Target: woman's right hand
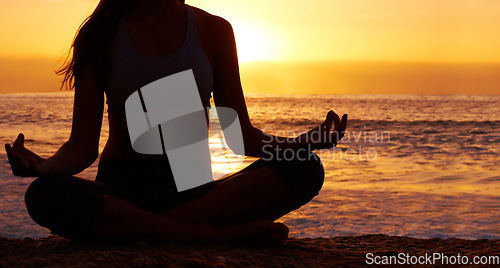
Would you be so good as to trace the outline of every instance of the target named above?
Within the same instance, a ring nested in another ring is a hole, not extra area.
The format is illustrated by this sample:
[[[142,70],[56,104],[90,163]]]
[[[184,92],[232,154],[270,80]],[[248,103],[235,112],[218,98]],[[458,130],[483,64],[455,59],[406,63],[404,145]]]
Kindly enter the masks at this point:
[[[7,153],[8,159],[11,166],[12,171],[15,176],[28,177],[35,177],[44,175],[48,174],[52,167],[52,163],[48,160],[41,157],[29,150],[24,147],[24,136],[21,132],[12,146],[9,144],[5,144],[5,148]]]

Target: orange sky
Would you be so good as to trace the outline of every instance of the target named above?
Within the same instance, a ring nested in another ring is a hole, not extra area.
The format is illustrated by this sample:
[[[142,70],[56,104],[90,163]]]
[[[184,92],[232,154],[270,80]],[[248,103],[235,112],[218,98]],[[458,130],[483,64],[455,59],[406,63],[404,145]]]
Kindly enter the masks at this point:
[[[500,1],[490,0],[462,0],[446,1],[424,0],[358,0],[354,1],[336,0],[254,0],[250,1],[208,0],[187,0],[186,2],[228,19],[233,25],[236,34],[246,91],[264,91],[293,92],[297,90],[274,89],[270,86],[256,86],[264,84],[269,73],[259,73],[252,61],[259,61],[264,70],[285,62],[295,62],[287,68],[296,67],[291,72],[305,80],[312,76],[307,72],[300,72],[302,66],[296,62],[334,62],[338,63],[317,65],[316,72],[324,75],[314,75],[318,86],[303,93],[324,93],[357,92],[387,93],[384,87],[370,86],[370,82],[380,81],[381,77],[390,78],[395,70],[386,62],[406,62],[407,75],[389,91],[393,92],[407,83],[428,88],[429,81],[421,82],[423,67],[413,62],[460,63],[460,71],[446,71],[451,65],[437,65],[430,69],[434,75],[446,73],[441,80],[432,85],[442,85],[443,92],[452,93],[443,88],[451,88],[464,73],[475,73],[471,79],[462,83],[469,84],[470,88],[459,91],[469,93],[479,93],[474,83],[480,76],[486,82],[479,91],[485,94],[499,94],[500,90],[494,74],[500,63]],[[0,92],[11,91],[38,91],[57,90],[57,78],[52,74],[60,58],[69,46],[79,24],[98,2],[94,0],[20,0],[12,1],[0,0]],[[343,70],[338,64],[356,60],[359,71],[355,79],[343,72],[338,71],[337,83],[331,81],[332,70]],[[375,77],[373,62],[380,62],[378,68],[386,68],[385,76]],[[286,71],[275,73],[272,81],[288,79]],[[490,63],[480,66],[474,65],[464,68],[464,63]],[[366,84],[350,83],[357,79],[365,80]],[[412,79],[411,68],[416,71]],[[26,63],[32,65],[26,69]],[[363,65],[361,61],[370,63]]]

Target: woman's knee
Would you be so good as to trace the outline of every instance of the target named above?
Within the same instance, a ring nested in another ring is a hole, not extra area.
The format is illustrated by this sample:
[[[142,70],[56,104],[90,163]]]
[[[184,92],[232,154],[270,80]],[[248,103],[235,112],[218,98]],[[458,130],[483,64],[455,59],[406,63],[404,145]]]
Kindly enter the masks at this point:
[[[28,212],[31,218],[37,223],[41,225],[50,229],[54,218],[55,204],[58,202],[56,193],[57,189],[53,186],[58,185],[54,182],[55,178],[51,177],[41,177],[34,180],[29,186],[25,194],[25,204]]]
[[[301,152],[299,151],[293,159],[288,159],[284,162],[282,161],[274,167],[272,168],[282,179],[295,195],[297,200],[297,208],[307,203],[319,194],[324,182],[324,171],[322,163],[319,157],[315,154],[311,152]]]
[[[299,185],[302,193],[299,197],[299,203],[303,204],[307,203],[319,194],[324,182],[324,169],[321,161],[319,157],[315,154],[311,152],[302,158],[304,159],[299,159],[300,163],[296,168],[297,175],[301,177]]]
[[[50,229],[53,233],[61,235],[75,240],[81,238],[84,234],[89,231],[99,212],[102,205],[102,196],[88,188],[83,180],[70,176],[48,176],[38,178],[30,184],[26,192],[25,197],[25,202],[27,210],[31,218],[40,225]]]

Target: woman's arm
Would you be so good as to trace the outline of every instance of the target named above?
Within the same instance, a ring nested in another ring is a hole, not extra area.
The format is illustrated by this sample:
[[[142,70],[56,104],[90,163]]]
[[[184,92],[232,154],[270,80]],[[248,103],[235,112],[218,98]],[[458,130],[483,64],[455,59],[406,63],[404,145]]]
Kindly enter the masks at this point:
[[[246,156],[263,157],[266,151],[275,150],[298,150],[302,148],[306,148],[311,150],[334,147],[343,136],[347,122],[347,114],[341,118],[331,110],[324,122],[319,126],[298,137],[294,138],[277,137],[266,133],[254,127],[251,122],[248,114],[241,84],[238,63],[236,45],[233,31],[231,25],[223,19],[219,18],[215,27],[218,34],[218,40],[221,44],[215,54],[214,63],[214,71],[215,81],[213,93],[214,100],[216,107],[227,107],[236,111],[241,125]],[[232,118],[224,118],[223,114],[219,114],[222,127],[224,128],[232,123]],[[231,147],[231,138],[226,136],[228,145]],[[334,125],[333,132],[331,131]]]
[[[104,102],[104,94],[97,84],[91,62],[82,72],[79,83],[75,85],[75,92],[72,128],[69,140],[61,146],[59,150],[52,156],[46,159],[40,157],[24,147],[24,137],[21,133],[12,146],[6,144],[5,146],[9,160],[14,175],[26,177],[31,176],[54,175],[71,175],[79,173],[92,164],[98,156],[99,140],[103,114]]]

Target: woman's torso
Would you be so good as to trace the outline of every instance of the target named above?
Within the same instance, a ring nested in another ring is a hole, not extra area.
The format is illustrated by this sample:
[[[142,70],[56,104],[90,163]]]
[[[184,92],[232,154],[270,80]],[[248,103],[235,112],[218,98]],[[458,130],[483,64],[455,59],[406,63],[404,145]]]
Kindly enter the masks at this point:
[[[209,50],[205,49],[199,35],[194,8],[185,5],[185,27],[179,27],[186,29],[165,37],[172,39],[173,51],[168,49],[159,56],[146,53],[137,48],[142,47],[155,46],[153,38],[135,38],[134,27],[128,27],[125,19],[120,20],[108,77],[108,86],[106,90],[106,96],[108,107],[109,135],[107,143],[101,156],[101,160],[141,160],[166,162],[167,158],[163,155],[140,154],[133,150],[129,134],[125,113],[125,102],[130,95],[146,85],[157,80],[182,71],[193,70],[202,105],[208,107],[213,85],[213,62]],[[141,42],[150,42],[148,45]]]

